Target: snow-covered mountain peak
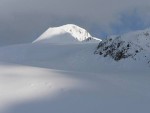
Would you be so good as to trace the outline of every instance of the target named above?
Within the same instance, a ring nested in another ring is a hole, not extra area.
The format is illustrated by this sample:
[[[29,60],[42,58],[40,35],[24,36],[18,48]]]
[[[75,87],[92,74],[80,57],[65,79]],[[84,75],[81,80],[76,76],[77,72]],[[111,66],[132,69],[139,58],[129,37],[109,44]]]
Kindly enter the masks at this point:
[[[92,37],[86,30],[76,25],[72,24],[66,24],[68,25],[64,25],[59,27],[51,27],[47,30],[38,38],[34,41],[32,42],[34,43],[38,42],[51,43],[56,42],[54,43],[62,42],[60,43],[65,42],[75,42],[90,41],[90,40],[95,41],[101,41],[100,39]]]

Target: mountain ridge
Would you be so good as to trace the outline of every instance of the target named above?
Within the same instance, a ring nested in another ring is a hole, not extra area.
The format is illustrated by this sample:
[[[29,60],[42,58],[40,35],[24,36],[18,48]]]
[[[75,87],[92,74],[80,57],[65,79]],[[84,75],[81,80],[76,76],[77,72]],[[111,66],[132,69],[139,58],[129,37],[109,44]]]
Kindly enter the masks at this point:
[[[115,60],[115,61],[119,61],[125,59],[130,58],[134,60],[142,61],[148,63],[149,66],[150,64],[150,29],[144,29],[146,30],[141,30],[128,33],[121,35],[115,36],[111,36],[106,39],[105,39],[99,43],[95,52],[95,54],[98,54],[104,57],[108,57],[108,56]]]

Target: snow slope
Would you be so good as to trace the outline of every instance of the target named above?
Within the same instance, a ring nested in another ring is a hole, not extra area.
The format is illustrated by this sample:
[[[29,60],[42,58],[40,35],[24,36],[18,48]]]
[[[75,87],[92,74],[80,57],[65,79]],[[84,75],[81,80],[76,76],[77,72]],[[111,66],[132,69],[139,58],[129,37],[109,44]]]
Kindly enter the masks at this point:
[[[67,36],[61,34],[56,37],[56,41],[54,43],[51,39],[44,44],[41,39],[33,43],[16,45],[4,47],[0,47],[0,113],[150,113],[149,105],[150,107],[150,75],[149,77],[150,70],[143,60],[134,60],[131,58],[127,58],[123,60],[120,60],[117,62],[110,57],[104,57],[93,53],[97,48],[99,41],[90,41],[87,43],[77,43],[78,41],[73,41],[74,37],[68,33]],[[118,44],[117,42],[122,41],[119,37],[116,41],[114,37],[115,42]],[[137,43],[131,45],[132,47],[136,47]],[[120,47],[126,46],[126,41],[125,43]],[[71,40],[69,41],[66,43],[67,40]],[[112,44],[110,40],[110,45]],[[133,48],[130,50],[134,50]]]
[[[71,24],[66,24],[68,25],[64,25],[59,27],[50,28],[44,32],[41,36],[34,41],[32,42],[35,43],[69,43],[76,42],[91,41],[101,41],[101,39],[95,38],[90,35],[86,30],[78,26]]]
[[[70,71],[87,72],[98,73],[108,68],[111,71],[118,69],[126,70],[127,68],[130,70],[134,70],[138,69],[142,70],[149,69],[149,67],[144,63],[146,62],[131,60],[133,59],[128,59],[118,62],[115,61],[108,57],[109,58],[104,58],[98,55],[94,54],[94,52],[98,44],[99,43],[82,43],[80,44],[31,44],[17,45],[6,47],[4,47],[0,48],[0,61],[10,62],[13,63],[32,66],[48,68],[61,70]]]
[[[150,29],[146,29],[146,30],[137,31],[133,32],[118,36],[112,36],[106,39],[99,43],[99,44],[96,51],[95,52],[96,54],[100,54],[101,56],[108,57],[108,56],[117,61],[124,60],[122,59],[127,59],[132,58],[130,59],[134,60],[138,62],[140,61],[144,63],[146,64],[144,65],[150,66]]]
[[[149,107],[150,103],[150,92],[149,88],[150,84],[149,79],[150,81],[149,73],[145,71],[144,74],[141,72],[123,72],[119,71],[116,73],[111,71],[103,72],[96,74],[89,73],[83,72],[84,73],[78,72],[74,72],[55,70],[34,67],[18,65],[6,63],[1,63],[0,68],[0,113],[94,113],[140,113],[150,113]]]

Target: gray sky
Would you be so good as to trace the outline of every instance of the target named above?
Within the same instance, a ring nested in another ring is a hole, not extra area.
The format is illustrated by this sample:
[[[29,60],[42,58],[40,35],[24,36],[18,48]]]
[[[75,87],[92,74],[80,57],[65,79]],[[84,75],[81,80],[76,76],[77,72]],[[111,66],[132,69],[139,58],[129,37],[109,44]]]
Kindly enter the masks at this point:
[[[86,29],[93,35],[99,37],[103,37],[106,35],[116,34],[123,33],[134,30],[139,29],[143,29],[150,26],[150,0],[0,0],[0,46],[9,44],[22,43],[30,42],[35,39],[49,27],[72,23],[72,24],[76,24]]]

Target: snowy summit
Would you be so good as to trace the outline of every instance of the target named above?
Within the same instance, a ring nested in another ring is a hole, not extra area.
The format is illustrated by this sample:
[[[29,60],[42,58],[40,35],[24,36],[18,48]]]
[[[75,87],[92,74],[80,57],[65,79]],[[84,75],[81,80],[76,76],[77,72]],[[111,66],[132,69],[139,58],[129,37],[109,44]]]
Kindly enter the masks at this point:
[[[34,41],[32,42],[35,43],[39,42],[42,43],[40,42],[45,43],[65,43],[70,42],[68,43],[73,42],[82,42],[87,41],[85,42],[90,41],[90,42],[93,41],[91,42],[95,41],[98,42],[96,41],[101,41],[100,39],[92,37],[86,30],[76,25],[72,24],[66,24],[68,25],[64,25],[59,27],[52,27],[51,29],[51,27],[47,30],[39,37]]]

